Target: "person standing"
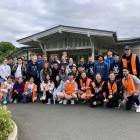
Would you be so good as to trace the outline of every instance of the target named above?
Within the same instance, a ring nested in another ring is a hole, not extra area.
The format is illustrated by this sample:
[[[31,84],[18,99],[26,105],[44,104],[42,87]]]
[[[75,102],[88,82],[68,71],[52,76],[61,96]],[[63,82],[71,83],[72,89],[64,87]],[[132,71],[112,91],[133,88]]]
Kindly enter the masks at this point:
[[[104,61],[104,56],[100,55],[98,57],[98,61],[95,65],[95,76],[97,73],[101,74],[101,76],[104,81],[108,80],[109,70],[108,66]]]
[[[40,86],[40,67],[38,63],[37,62],[37,57],[35,54],[33,57],[32,55],[32,59],[31,62],[28,63],[27,70],[28,79],[32,77],[33,77],[34,81],[34,82],[37,86],[37,99],[39,102],[40,98],[39,88]]]
[[[109,71],[112,72],[114,72],[116,76],[116,80],[122,79],[123,78],[122,67],[121,61],[119,59],[119,55],[116,53],[114,53],[114,62],[111,64],[110,69]]]
[[[26,79],[27,73],[27,69],[25,65],[24,66],[23,61],[21,57],[17,58],[17,64],[13,66],[12,70],[12,74],[15,78],[16,79],[19,77],[23,77],[23,79]]]
[[[87,74],[87,75],[90,79],[94,79],[94,69],[95,65],[94,64],[93,57],[91,55],[88,59],[88,62],[86,70]]]
[[[80,63],[76,66],[79,67],[77,68],[82,67],[84,71],[86,71],[87,65],[85,62],[85,61],[84,57],[81,57],[80,59]]]
[[[130,46],[125,46],[124,51],[125,54],[122,56],[122,60],[121,60],[123,67],[125,67],[129,69],[130,74],[132,74],[138,77],[140,76],[140,64],[138,56],[131,50]]]
[[[54,82],[56,75],[59,75],[59,67],[57,61],[55,64],[54,62],[52,69],[51,68],[52,72],[51,78]]]
[[[105,59],[105,63],[108,64],[108,68],[110,68],[111,64],[114,62],[113,51],[109,49],[107,52],[107,58]]]
[[[6,81],[9,75],[10,77],[11,75],[11,69],[9,65],[8,64],[8,60],[5,58],[3,61],[3,63],[0,67],[0,77],[4,80]]]

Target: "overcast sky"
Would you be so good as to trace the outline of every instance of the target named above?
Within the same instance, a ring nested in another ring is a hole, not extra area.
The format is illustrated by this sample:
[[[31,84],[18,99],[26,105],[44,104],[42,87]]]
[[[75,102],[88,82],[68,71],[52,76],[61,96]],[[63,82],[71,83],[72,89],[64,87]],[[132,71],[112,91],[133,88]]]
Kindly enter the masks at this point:
[[[17,45],[16,40],[49,28],[60,24],[65,25],[94,28],[95,29],[103,29],[107,30],[116,31],[119,38],[140,37],[140,1],[138,0],[80,0],[0,0],[0,41],[9,41]]]

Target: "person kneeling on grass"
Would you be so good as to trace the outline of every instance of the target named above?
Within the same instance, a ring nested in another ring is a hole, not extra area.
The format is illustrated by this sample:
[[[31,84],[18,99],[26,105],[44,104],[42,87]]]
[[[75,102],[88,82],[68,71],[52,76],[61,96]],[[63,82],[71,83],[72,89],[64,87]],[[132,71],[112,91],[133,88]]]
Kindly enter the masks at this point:
[[[64,84],[64,93],[61,94],[63,95],[59,94],[59,96],[61,99],[65,99],[63,101],[63,104],[67,104],[67,101],[70,100],[71,102],[71,104],[75,104],[75,100],[77,99],[77,93],[78,89],[77,84],[74,79],[74,76],[72,72],[71,71],[68,75],[68,80],[66,80],[66,82]]]
[[[140,103],[138,98],[140,89],[140,81],[135,75],[129,74],[129,69],[127,68],[123,68],[123,72],[124,78],[122,79],[123,93],[124,99],[126,102],[126,110],[130,110],[132,107],[134,102],[135,104],[136,102],[136,112],[140,112]]]
[[[95,79],[91,84],[92,92],[93,96],[91,100],[90,106],[92,107],[98,105],[103,105],[105,97],[105,83],[102,79],[100,74],[98,72],[95,77]]]
[[[4,102],[3,101],[4,92],[8,92],[8,86],[4,83],[3,79],[0,79],[0,102]]]
[[[51,80],[50,75],[47,74],[44,82],[42,83],[41,84],[41,91],[43,95],[42,96],[40,99],[41,100],[47,104],[51,104],[51,101],[53,97],[52,93],[54,88],[54,82]]]
[[[86,72],[82,72],[81,75],[81,79],[79,81],[79,88],[78,95],[80,99],[84,100],[84,103],[86,101],[90,101],[93,96],[92,94],[91,87],[92,80],[87,77]]]
[[[107,105],[108,108],[113,108],[111,107],[119,108],[119,104],[120,94],[120,88],[121,90],[119,82],[118,83],[115,79],[115,73],[113,72],[111,72],[109,76],[109,79],[106,83],[106,91]]]
[[[14,103],[21,102],[23,97],[24,88],[24,84],[22,76],[21,78],[20,76],[17,80],[17,81],[14,85],[12,93],[12,102]]]
[[[3,100],[3,104],[6,104],[11,102],[11,96],[14,84],[13,81],[13,77],[12,76],[8,76],[7,81],[3,83],[7,86],[8,89],[7,92],[4,92]]]
[[[27,81],[24,88],[23,97],[23,103],[34,102],[35,102],[36,98],[37,85],[35,84],[34,83],[34,78],[32,77],[28,80],[30,81]]]

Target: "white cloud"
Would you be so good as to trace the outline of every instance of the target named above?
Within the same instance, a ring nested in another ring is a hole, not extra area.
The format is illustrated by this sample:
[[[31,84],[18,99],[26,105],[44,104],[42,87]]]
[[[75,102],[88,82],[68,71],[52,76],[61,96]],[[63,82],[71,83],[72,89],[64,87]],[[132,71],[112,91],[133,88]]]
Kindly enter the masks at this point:
[[[132,0],[108,0],[107,2],[104,0],[74,0],[70,1],[62,0],[27,0],[29,1],[21,0],[11,0],[13,1],[5,0],[0,0],[0,31],[1,36],[0,37],[0,41],[10,41],[16,44],[15,41],[20,38],[27,36],[57,25],[61,24],[75,26],[86,27],[100,29],[111,30],[116,31],[119,37],[136,37],[140,36],[140,16],[139,12],[140,6],[140,1],[136,0],[130,1]]]

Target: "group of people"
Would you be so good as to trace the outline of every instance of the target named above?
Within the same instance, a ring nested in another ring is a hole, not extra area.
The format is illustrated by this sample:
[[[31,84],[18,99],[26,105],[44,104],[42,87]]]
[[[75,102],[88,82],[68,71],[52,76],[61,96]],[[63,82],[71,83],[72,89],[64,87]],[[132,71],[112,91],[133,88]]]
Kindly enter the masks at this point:
[[[82,56],[79,64],[75,64],[72,58],[68,58],[67,52],[63,52],[60,60],[57,55],[53,56],[52,54],[49,61],[46,55],[41,56],[33,54],[26,64],[22,57],[17,58],[17,62],[15,65],[6,59],[3,60],[3,63],[0,67],[0,99],[1,103],[5,104],[10,103],[17,103],[40,102],[48,104],[54,104],[58,103],[63,104],[67,104],[84,103],[88,104],[92,107],[101,106],[105,104],[109,108],[120,108],[120,103],[125,102],[126,110],[130,110],[133,106],[136,107],[136,112],[140,112],[140,104],[139,100],[140,86],[140,82],[139,78],[140,74],[140,64],[138,56],[132,51],[130,46],[125,46],[124,51],[124,55],[120,57],[119,55],[111,50],[107,50],[107,55],[106,59],[103,55],[98,55],[96,62],[90,55],[87,64]]]

